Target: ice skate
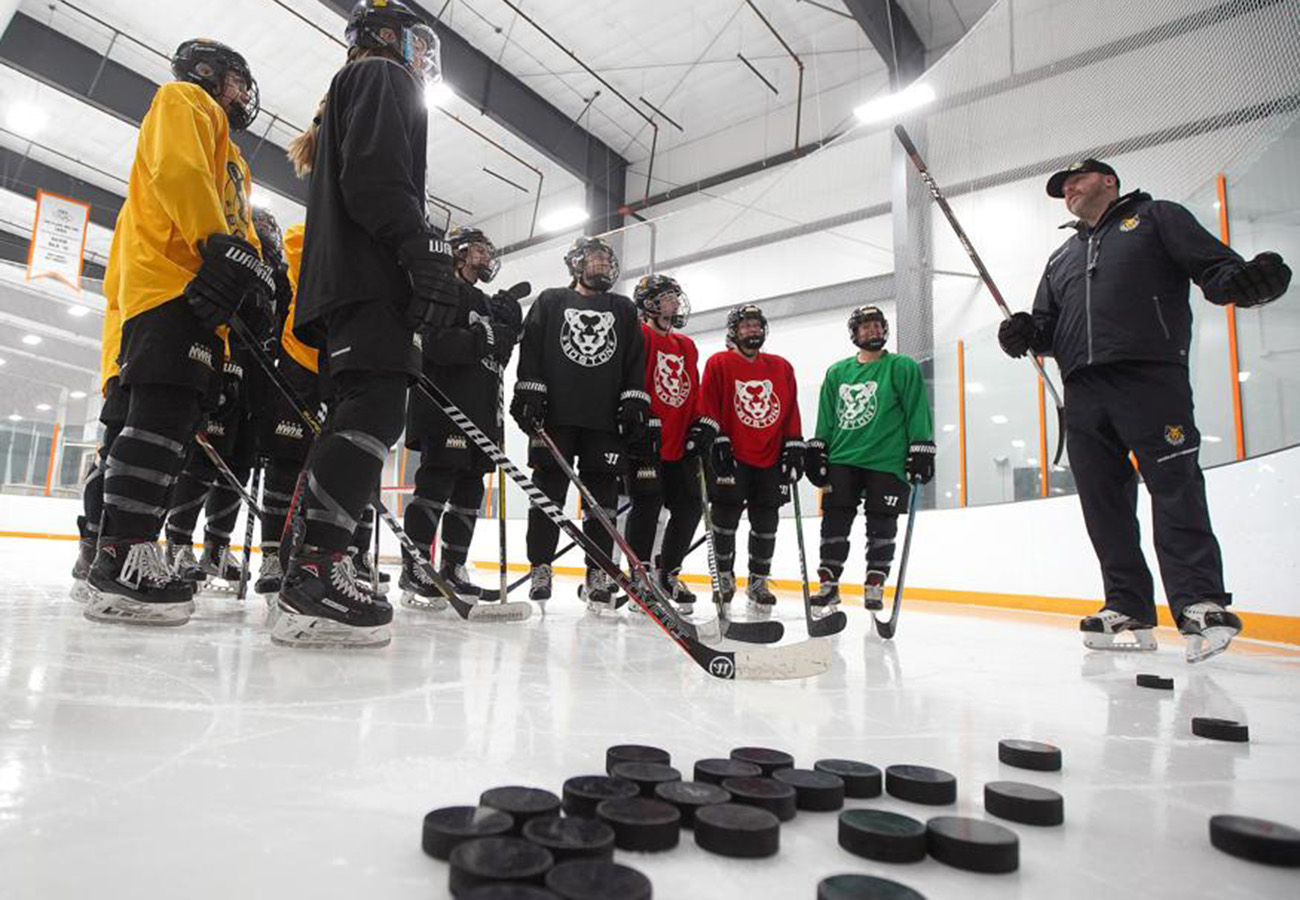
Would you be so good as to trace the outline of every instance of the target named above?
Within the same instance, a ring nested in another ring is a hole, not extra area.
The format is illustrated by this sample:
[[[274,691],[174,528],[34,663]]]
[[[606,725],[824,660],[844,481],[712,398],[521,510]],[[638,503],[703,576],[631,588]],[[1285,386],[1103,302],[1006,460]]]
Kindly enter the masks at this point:
[[[92,621],[153,626],[174,626],[186,624],[193,612],[192,587],[173,576],[166,563],[162,547],[152,540],[118,542],[106,541],[101,544],[87,580],[94,593],[87,604],[84,615]]]
[[[449,604],[426,570],[427,563],[420,564],[404,549],[402,570],[399,579],[398,587],[402,592],[400,601],[403,606],[414,609],[433,611],[447,610]]]
[[[254,590],[256,594],[272,597],[278,594],[282,586],[283,573],[278,554],[274,548],[264,546],[262,562],[255,581]]]
[[[531,567],[530,574],[529,599],[543,606],[552,597],[553,570],[551,564],[539,564]]]
[[[207,577],[193,551],[192,544],[188,541],[183,542],[173,541],[169,539],[166,543],[166,560],[169,568],[173,575],[181,580],[193,585],[203,584]]]
[[[1212,601],[1201,601],[1183,609],[1178,628],[1187,640],[1186,657],[1188,663],[1202,662],[1226,650],[1232,639],[1242,630],[1242,623],[1238,616]]]
[[[681,571],[680,567],[669,571],[660,573],[661,585],[680,615],[690,617],[694,611],[695,595],[682,583],[680,575]]]
[[[874,611],[883,610],[884,587],[887,576],[885,572],[878,570],[869,570],[864,581],[864,606],[867,610]]]
[[[370,589],[373,594],[387,595],[392,577],[380,568],[377,583],[374,577],[374,568],[370,555],[357,548],[350,548],[349,552],[358,581]]]
[[[1135,651],[1153,651],[1157,649],[1157,644],[1153,631],[1154,626],[1142,623],[1116,610],[1104,608],[1097,613],[1083,618],[1079,623],[1085,646],[1094,650]]]
[[[579,587],[579,598],[586,601],[587,611],[597,613],[615,611],[613,582],[605,572],[593,566],[587,569],[584,584]]]
[[[272,629],[272,642],[286,646],[312,648],[365,648],[386,646],[391,640],[392,607],[385,601],[361,589],[357,583],[355,570],[347,554],[306,548],[291,564],[279,596],[280,613]]]
[[[811,609],[814,617],[820,618],[832,613],[841,601],[837,576],[830,570],[826,568],[818,568],[819,591],[810,597]]]
[[[200,589],[221,593],[234,593],[241,579],[242,567],[230,551],[228,545],[205,541],[203,553],[198,562],[198,568],[207,578],[205,588]]]
[[[775,606],[776,599],[768,586],[769,576],[765,575],[750,574],[746,589],[746,595],[749,602],[749,611],[755,619],[762,620],[769,618]]]
[[[78,556],[74,564],[72,571],[73,584],[70,590],[71,599],[79,603],[87,603],[93,593],[88,581],[89,572],[94,560],[96,548],[96,541],[82,538],[79,542]]]
[[[471,602],[480,600],[485,601],[496,601],[499,597],[499,590],[486,589],[472,582],[469,576],[468,570],[464,563],[444,563],[439,573],[443,579],[449,583],[455,591],[457,595]]]

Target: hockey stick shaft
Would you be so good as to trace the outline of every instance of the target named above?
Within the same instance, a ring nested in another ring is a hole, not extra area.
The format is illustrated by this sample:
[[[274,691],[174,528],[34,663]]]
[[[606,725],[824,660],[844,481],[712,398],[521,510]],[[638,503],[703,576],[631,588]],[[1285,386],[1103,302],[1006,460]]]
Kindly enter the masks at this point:
[[[210,442],[204,433],[199,432],[195,434],[195,441],[224,479],[239,495],[245,504],[247,504],[252,514],[259,519],[264,519],[264,514],[256,500],[239,480]]]
[[[810,589],[809,585],[805,541],[803,530],[801,504],[798,480],[792,480],[790,484],[795,514],[795,524],[805,613],[808,620],[812,620]]]
[[[890,617],[887,622],[882,622],[873,616],[878,634],[885,639],[891,639],[896,631],[903,595],[912,539],[920,492],[921,482],[918,480],[913,482],[909,498],[909,509],[905,537]]]
[[[255,515],[251,505],[246,518],[245,538],[243,547],[240,579],[237,594],[238,600],[245,600],[250,572],[252,540],[253,542],[254,522],[263,518],[259,515]],[[254,462],[254,466],[250,491],[253,499],[257,500],[261,491],[262,469],[262,460],[258,457]]]
[[[714,540],[714,529],[711,509],[711,505],[708,500],[707,479],[705,471],[703,457],[698,460],[697,468],[699,487],[702,499],[702,510],[705,527],[704,538],[707,542],[707,559],[709,570],[714,604],[721,610],[723,601]]]
[[[900,124],[894,127],[895,134],[936,204],[944,214],[957,239],[975,267],[980,278],[1001,311],[1004,319],[1011,319],[1011,312],[1000,290],[952,209],[941,189],[927,167],[917,148],[905,128]],[[1027,355],[1056,405],[1058,413],[1058,446],[1054,464],[1059,462],[1064,444],[1063,401],[1055,385],[1047,374],[1042,364],[1034,354]]]

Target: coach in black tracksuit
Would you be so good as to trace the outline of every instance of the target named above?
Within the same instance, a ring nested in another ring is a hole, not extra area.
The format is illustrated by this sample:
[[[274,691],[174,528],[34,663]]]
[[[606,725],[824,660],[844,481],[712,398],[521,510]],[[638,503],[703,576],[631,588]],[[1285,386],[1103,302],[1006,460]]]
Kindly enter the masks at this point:
[[[1224,589],[1220,549],[1212,530],[1198,455],[1201,438],[1194,421],[1188,359],[1192,323],[1188,280],[1196,282],[1210,303],[1257,307],[1284,293],[1291,275],[1279,255],[1265,252],[1249,262],[1209,234],[1183,206],[1136,191],[1119,196],[1119,178],[1109,165],[1089,158],[1053,175],[1046,188],[1078,217],[1073,234],[1049,259],[1030,314],[1019,312],[1002,324],[998,339],[1007,354],[1052,353],[1065,380],[1066,430],[1070,459],[1088,532],[1102,568],[1106,606],[1142,623],[1155,624],[1152,577],[1141,552],[1136,511],[1137,479],[1127,456],[1132,450],[1152,498],[1155,546],[1170,609],[1177,623],[1189,605],[1205,601],[1227,607],[1232,597]]]

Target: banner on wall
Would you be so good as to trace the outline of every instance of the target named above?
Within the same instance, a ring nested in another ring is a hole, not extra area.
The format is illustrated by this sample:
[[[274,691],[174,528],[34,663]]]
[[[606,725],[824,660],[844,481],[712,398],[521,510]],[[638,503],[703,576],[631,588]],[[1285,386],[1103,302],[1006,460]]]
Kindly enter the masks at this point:
[[[88,204],[58,195],[38,190],[36,196],[36,216],[30,243],[26,279],[52,278],[62,282],[79,291],[88,227],[90,208]]]

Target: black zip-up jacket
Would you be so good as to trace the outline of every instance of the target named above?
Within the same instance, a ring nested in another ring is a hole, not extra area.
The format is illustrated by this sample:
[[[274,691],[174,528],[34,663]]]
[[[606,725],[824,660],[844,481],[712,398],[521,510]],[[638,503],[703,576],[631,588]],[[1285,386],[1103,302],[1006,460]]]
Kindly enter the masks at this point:
[[[1210,302],[1226,306],[1228,281],[1245,263],[1240,256],[1205,230],[1185,207],[1169,201],[1154,200],[1147,194],[1136,190],[1116,200],[1093,229],[1080,222],[1069,225],[1077,230],[1049,259],[1036,294],[1032,313],[1037,330],[1033,350],[1054,355],[1065,379],[1080,367],[1126,361],[1166,362],[1187,366],[1192,324],[1188,280],[1196,282]]]
[[[427,229],[424,208],[427,148],[427,109],[419,82],[403,65],[379,56],[350,62],[333,77],[319,130],[308,198],[305,238],[298,290],[294,332],[299,339],[318,349],[322,344],[324,319],[337,308],[357,302],[388,302],[403,313],[411,299],[410,279],[397,260],[397,246],[406,238]]]

